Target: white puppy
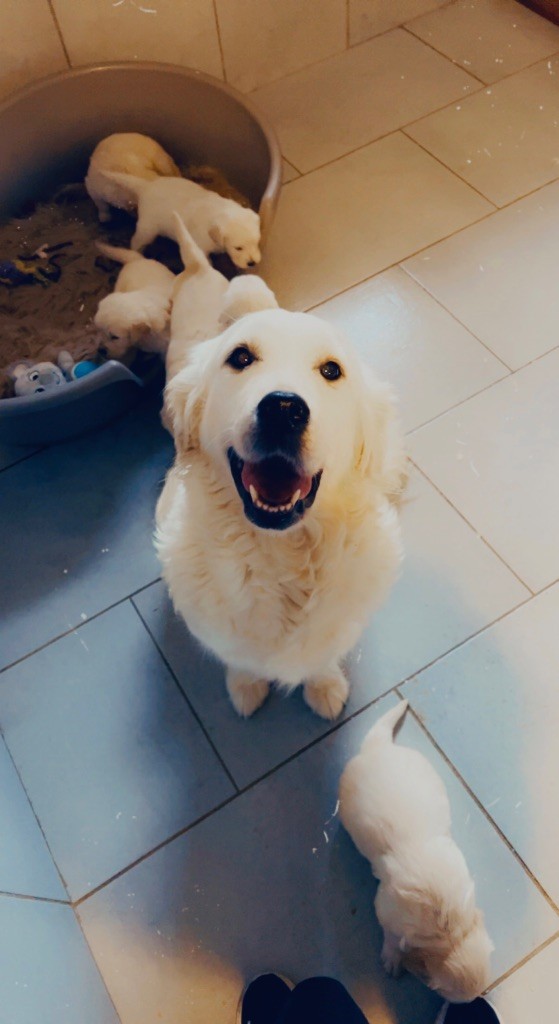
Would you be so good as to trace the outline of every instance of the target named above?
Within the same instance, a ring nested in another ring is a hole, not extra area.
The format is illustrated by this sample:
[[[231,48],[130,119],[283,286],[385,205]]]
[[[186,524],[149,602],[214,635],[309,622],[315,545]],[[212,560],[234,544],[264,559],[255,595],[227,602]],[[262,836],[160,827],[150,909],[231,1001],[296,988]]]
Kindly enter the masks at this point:
[[[178,241],[174,212],[177,212],[196,243],[206,255],[211,252],[226,251],[236,266],[243,269],[256,265],[260,260],[260,219],[257,213],[211,191],[192,181],[181,178],[162,177],[149,181],[128,174],[112,173],[108,176],[119,186],[133,194],[137,203],[138,217],[136,231],[131,241],[131,247],[137,250],[144,248],[160,234]]]
[[[393,744],[393,731],[407,710],[407,701],[402,701],[379,720],[366,736],[359,754],[348,763],[341,778],[339,795],[341,820],[361,853],[371,862],[373,873],[380,883],[375,898],[376,913],[384,931],[383,963],[388,972],[398,973],[402,966],[411,969],[450,1002],[468,1002],[481,994],[489,984],[490,955],[493,947],[485,928],[481,911],[476,908],[474,884],[462,854],[451,836],[450,806],[444,785],[429,761],[416,750]]]
[[[176,278],[170,270],[158,261],[147,259],[135,251],[111,246],[103,243],[97,243],[98,249],[107,257],[123,264],[112,293],[101,300],[94,318],[94,324],[112,336],[105,347],[112,358],[121,358],[130,347],[136,346],[147,352],[165,353],[168,342],[167,327],[170,315],[171,297]]]
[[[180,171],[172,159],[156,141],[147,136],[137,133],[116,133],[102,140],[95,149],[91,157],[85,183],[85,187],[97,207],[100,221],[107,221],[110,217],[110,205],[125,209],[135,204],[135,194],[106,175],[108,171],[125,172],[146,180],[152,180],[160,176],[180,176]]]
[[[322,717],[336,718],[348,697],[348,686],[339,662],[355,643],[373,608],[380,603],[396,574],[401,554],[398,515],[393,498],[401,488],[404,462],[390,395],[367,371],[345,338],[328,324],[312,315],[269,309],[243,316],[220,336],[193,347],[187,366],[169,383],[166,396],[177,447],[177,460],[168,477],[157,508],[157,547],[174,604],[195,636],[219,657],[227,668],[227,689],[238,713],[249,716],[265,700],[272,679],[289,688],[304,682],[305,701]]]
[[[167,384],[185,364],[190,349],[194,343],[214,337],[233,322],[250,312],[278,306],[275,297],[263,280],[253,275],[237,277],[230,282],[214,268],[186,229],[180,217],[175,213],[176,236],[185,270],[175,279],[173,291],[170,327],[170,341],[166,358]]]

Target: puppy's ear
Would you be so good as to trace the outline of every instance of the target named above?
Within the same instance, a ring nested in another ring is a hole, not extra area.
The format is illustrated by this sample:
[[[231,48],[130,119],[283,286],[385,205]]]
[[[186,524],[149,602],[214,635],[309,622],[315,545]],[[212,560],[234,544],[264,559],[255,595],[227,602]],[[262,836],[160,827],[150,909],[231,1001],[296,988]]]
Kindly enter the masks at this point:
[[[218,224],[214,224],[209,228],[208,232],[210,237],[215,244],[219,247],[223,248],[225,244],[223,232]]]
[[[355,469],[364,477],[375,480],[385,493],[396,500],[404,488],[407,478],[407,459],[403,448],[394,399],[388,387],[378,381],[368,367],[361,366],[360,420],[355,453]]]
[[[165,388],[164,397],[164,416],[166,425],[168,424],[175,440],[176,448],[179,455],[197,451],[199,447],[199,434],[205,398],[204,369],[204,361],[196,350],[192,351],[190,363],[173,378]]]

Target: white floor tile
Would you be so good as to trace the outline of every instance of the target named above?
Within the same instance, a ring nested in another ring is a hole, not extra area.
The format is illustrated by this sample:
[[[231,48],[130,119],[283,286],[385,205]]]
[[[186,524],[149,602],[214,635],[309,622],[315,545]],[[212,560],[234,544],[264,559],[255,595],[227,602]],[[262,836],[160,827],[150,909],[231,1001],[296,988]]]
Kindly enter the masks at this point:
[[[287,307],[308,308],[484,216],[493,207],[402,134],[396,133],[314,172],[289,183],[283,190],[275,223],[261,268],[262,274],[276,292],[280,303]]]
[[[544,61],[423,119],[407,129],[407,133],[498,206],[502,206],[559,177],[559,57]]]
[[[316,308],[314,312],[345,331],[380,378],[390,383],[398,400],[404,430],[414,429],[508,373],[507,368],[498,360],[424,290],[399,268],[393,268]]]
[[[529,597],[529,593],[476,534],[421,475],[413,472],[403,503],[402,514],[404,559],[401,576],[385,605],[372,619],[350,659],[353,702],[363,704],[414,673],[510,610]]]
[[[350,44],[359,43],[387,30],[403,24],[409,19],[417,17],[425,12],[442,5],[448,0],[388,0],[349,0],[350,38]]]
[[[508,208],[407,261],[403,267],[513,370],[551,350],[559,343],[559,304],[557,300],[557,267],[559,263],[559,183],[554,183]]]
[[[507,76],[559,51],[559,27],[513,0],[455,0],[441,9],[408,22],[406,28],[487,84]]]
[[[550,354],[526,367],[417,431],[409,439],[413,459],[420,467],[531,589],[538,591],[559,577],[559,348]]]
[[[283,153],[302,171],[309,171],[435,110],[479,87],[476,81],[408,33],[398,29],[256,91],[253,97],[272,120],[278,132]]]
[[[557,1005],[557,979],[559,972],[559,939],[556,940],[540,952],[499,986],[495,990],[491,995],[491,1000],[501,1015],[504,1024],[524,1024],[528,1021],[552,1021],[552,1008]]]

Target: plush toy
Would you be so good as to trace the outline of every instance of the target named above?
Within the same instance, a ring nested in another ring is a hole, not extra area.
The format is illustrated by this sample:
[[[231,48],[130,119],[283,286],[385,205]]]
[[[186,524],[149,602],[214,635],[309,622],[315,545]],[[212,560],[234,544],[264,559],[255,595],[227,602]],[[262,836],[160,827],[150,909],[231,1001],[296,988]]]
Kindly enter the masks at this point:
[[[71,354],[67,350],[62,350],[58,356],[58,362],[59,366],[62,370],[67,381],[77,380],[87,375],[96,369],[99,365],[92,360],[88,359],[75,362]]]
[[[24,396],[54,390],[67,382],[61,369],[51,362],[40,362],[34,364],[25,359],[12,367],[9,372],[12,378],[14,391],[16,396]]]
[[[72,245],[70,241],[51,246],[43,246],[30,256],[19,256],[9,260],[0,261],[0,283],[11,288],[26,284],[38,283],[43,287],[47,287],[50,282],[59,281],[62,270],[57,261],[58,256],[65,254],[61,251]]]

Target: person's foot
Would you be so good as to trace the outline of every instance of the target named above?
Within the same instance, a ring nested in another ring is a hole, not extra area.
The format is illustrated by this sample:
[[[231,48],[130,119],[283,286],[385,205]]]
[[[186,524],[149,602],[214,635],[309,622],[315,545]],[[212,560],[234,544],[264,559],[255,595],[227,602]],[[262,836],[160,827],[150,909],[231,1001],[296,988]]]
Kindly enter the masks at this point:
[[[436,1019],[435,1024],[505,1024],[495,1009],[485,998],[479,998],[468,1004],[451,1004],[445,1003]]]
[[[237,1014],[237,1024],[273,1024],[290,994],[293,985],[289,980],[272,973],[268,973],[259,976],[248,984],[241,996]]]

